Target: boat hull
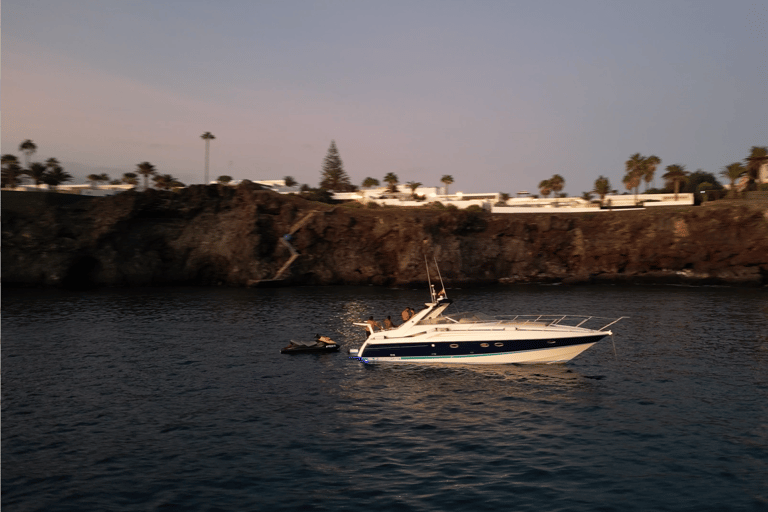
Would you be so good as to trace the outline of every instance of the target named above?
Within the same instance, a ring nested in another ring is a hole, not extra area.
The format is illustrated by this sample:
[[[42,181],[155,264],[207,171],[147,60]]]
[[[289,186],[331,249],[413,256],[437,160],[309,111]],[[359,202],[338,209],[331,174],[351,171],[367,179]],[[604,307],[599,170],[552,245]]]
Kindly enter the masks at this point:
[[[445,342],[434,343],[427,341],[408,343],[385,343],[370,345],[364,348],[362,352],[352,357],[365,363],[478,364],[544,364],[563,363],[569,361],[605,337],[607,333],[600,333],[587,336],[564,338],[555,338],[516,340]]]

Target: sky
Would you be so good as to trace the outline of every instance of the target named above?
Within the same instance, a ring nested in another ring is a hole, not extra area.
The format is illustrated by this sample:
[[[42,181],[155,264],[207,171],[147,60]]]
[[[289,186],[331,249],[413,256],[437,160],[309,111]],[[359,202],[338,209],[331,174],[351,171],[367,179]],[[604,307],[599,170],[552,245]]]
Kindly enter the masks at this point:
[[[569,196],[592,190],[599,175],[621,190],[626,160],[634,153],[661,157],[661,170],[672,163],[717,174],[726,165],[744,159],[752,146],[768,146],[768,3],[763,1],[603,0],[387,0],[163,0],[3,0],[2,9],[1,152],[22,156],[17,146],[28,138],[38,146],[33,162],[55,157],[83,184],[86,174],[105,172],[116,179],[145,161],[188,184],[204,182],[205,143],[199,136],[211,131],[210,175],[256,180],[292,177],[300,183],[317,187],[325,155],[333,139],[353,185],[394,172],[401,181],[439,187],[442,175],[453,176],[450,192],[537,192],[538,182],[560,173]]]

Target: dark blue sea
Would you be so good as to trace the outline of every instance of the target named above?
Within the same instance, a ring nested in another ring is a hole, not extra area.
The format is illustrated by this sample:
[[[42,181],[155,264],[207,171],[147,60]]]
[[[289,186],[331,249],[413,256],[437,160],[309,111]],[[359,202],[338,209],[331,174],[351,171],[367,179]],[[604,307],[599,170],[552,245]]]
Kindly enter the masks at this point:
[[[643,511],[768,510],[768,294],[764,289],[526,286],[522,287],[448,290],[456,309],[504,313],[588,314],[631,317],[612,327],[616,333],[565,365],[469,367],[368,366],[347,358],[346,349],[360,346],[365,334],[351,322],[397,314],[406,306],[418,307],[429,298],[425,290],[336,287],[265,289],[181,288],[84,291],[2,290],[2,511],[179,510],[188,511],[506,511]],[[279,350],[292,339],[311,340],[317,332],[343,344],[341,353],[284,355]]]

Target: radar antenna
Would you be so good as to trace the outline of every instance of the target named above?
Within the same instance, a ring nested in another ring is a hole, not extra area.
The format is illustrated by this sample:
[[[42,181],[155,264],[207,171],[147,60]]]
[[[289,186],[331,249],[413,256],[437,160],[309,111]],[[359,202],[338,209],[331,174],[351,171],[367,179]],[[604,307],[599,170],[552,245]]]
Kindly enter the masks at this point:
[[[447,298],[446,290],[442,278],[436,258],[433,257],[441,284],[441,291],[439,295],[442,295],[442,298]],[[434,295],[434,290],[433,293]]]

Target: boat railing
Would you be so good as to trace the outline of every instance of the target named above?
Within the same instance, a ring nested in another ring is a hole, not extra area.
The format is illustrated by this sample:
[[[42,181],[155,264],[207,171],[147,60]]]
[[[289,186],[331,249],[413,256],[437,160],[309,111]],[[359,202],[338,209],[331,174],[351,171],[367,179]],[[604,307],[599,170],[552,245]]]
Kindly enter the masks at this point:
[[[482,313],[467,312],[440,316],[436,318],[421,321],[418,325],[461,324],[487,324],[503,326],[514,326],[518,328],[531,328],[547,326],[569,328],[580,328],[598,331],[602,331],[621,320],[629,317],[604,317],[580,315],[543,315],[539,314],[529,315],[505,315],[493,316]]]

